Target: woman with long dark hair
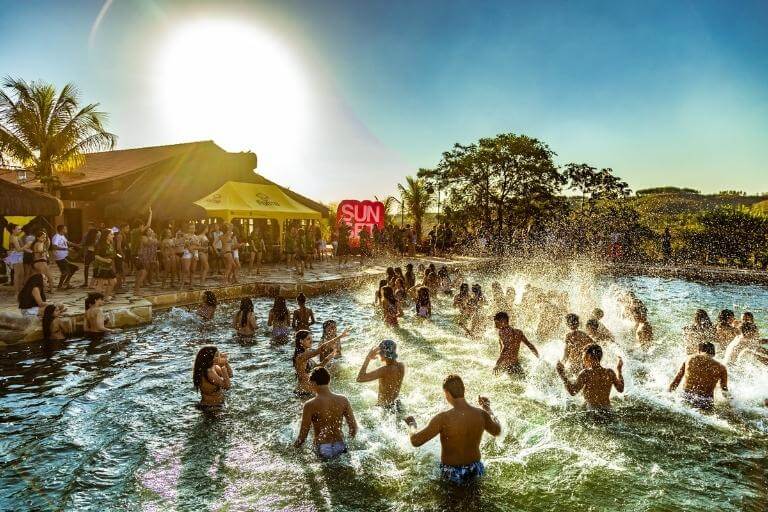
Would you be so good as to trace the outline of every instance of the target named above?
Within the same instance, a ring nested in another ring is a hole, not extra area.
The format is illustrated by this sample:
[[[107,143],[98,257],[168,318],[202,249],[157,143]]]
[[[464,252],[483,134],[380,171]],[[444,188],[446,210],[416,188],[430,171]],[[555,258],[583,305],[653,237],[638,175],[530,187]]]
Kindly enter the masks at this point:
[[[114,234],[111,229],[106,229],[102,233],[97,243],[95,251],[93,267],[94,267],[94,289],[104,295],[104,300],[108,302],[112,299],[112,293],[116,283],[115,263],[116,253],[113,242]]]
[[[49,304],[43,309],[42,320],[42,324],[43,336],[45,341],[58,341],[65,340],[66,336],[63,330],[60,319],[61,312],[54,304]]]
[[[197,310],[197,314],[204,320],[209,321],[213,319],[218,303],[216,295],[210,290],[205,290],[202,295],[202,302]]]
[[[382,279],[379,283],[378,289],[375,293],[374,301],[374,305],[379,305],[381,301],[382,295],[382,288],[386,286],[387,286],[388,282],[386,279]]]
[[[395,327],[399,326],[398,317],[402,316],[402,312],[395,297],[394,291],[391,286],[386,286],[381,289],[382,293],[381,305],[383,317],[386,324]]]
[[[18,301],[18,306],[23,315],[34,316],[41,314],[46,304],[46,300],[45,290],[47,277],[37,271],[28,277],[17,297]]]
[[[716,331],[714,326],[709,317],[708,313],[702,309],[697,309],[694,315],[692,324],[684,327],[683,332],[686,346],[686,350],[689,355],[698,353],[698,344],[704,342],[715,342]]]
[[[291,316],[289,311],[287,308],[285,299],[280,296],[275,296],[273,307],[269,311],[268,321],[267,325],[272,327],[272,336],[275,341],[287,341],[291,331]]]
[[[218,351],[216,346],[204,346],[197,352],[193,368],[193,387],[201,393],[201,400],[198,405],[204,409],[222,407],[224,400],[224,390],[230,389],[233,372],[229,364],[227,354]]]
[[[16,294],[20,292],[25,283],[25,275],[23,258],[25,248],[28,249],[23,242],[23,233],[20,226],[10,222],[6,227],[9,232],[9,251],[7,256],[4,261],[13,270],[13,282]]]
[[[53,279],[48,264],[48,255],[49,241],[46,231],[41,229],[35,233],[35,239],[32,245],[33,262],[32,265],[33,270],[47,276],[48,282],[48,293],[52,294]]]
[[[346,330],[338,336],[327,340],[322,343],[315,349],[311,349],[312,345],[312,333],[306,330],[299,330],[295,336],[295,345],[294,354],[292,360],[294,368],[296,372],[297,382],[296,394],[300,396],[311,396],[312,390],[309,379],[309,375],[312,369],[318,365],[311,360],[322,352],[328,355],[320,362],[319,366],[326,366],[335,355],[337,353],[332,349],[337,346],[341,339],[349,334]]]
[[[429,319],[432,315],[432,308],[429,289],[425,287],[419,287],[416,303],[416,314],[418,318]]]
[[[414,271],[413,263],[409,263],[406,265],[405,278],[405,284],[407,289],[413,288],[416,284],[416,279]]]
[[[258,325],[255,318],[253,301],[249,298],[243,298],[240,303],[240,307],[234,318],[234,327],[238,335],[245,336],[253,336],[256,332]]]

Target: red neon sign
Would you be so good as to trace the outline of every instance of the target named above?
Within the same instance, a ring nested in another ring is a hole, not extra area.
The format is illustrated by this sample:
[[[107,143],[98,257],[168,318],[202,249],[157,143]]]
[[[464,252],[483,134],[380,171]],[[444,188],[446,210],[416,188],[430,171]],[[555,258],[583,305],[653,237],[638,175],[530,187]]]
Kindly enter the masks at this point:
[[[344,200],[339,203],[337,210],[337,224],[342,221],[350,227],[350,238],[358,238],[361,230],[365,228],[371,233],[375,225],[380,230],[384,228],[385,214],[385,208],[383,202],[365,200],[361,201],[357,200]]]

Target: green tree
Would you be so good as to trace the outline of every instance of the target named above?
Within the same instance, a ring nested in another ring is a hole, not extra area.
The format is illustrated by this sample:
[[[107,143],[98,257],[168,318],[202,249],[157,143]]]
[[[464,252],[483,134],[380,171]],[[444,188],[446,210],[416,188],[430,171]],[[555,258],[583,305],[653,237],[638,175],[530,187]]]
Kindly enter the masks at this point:
[[[690,238],[691,249],[704,261],[734,263],[746,266],[750,261],[756,262],[763,257],[768,249],[768,218],[758,213],[753,212],[746,208],[721,207],[713,210],[704,212],[698,216],[698,222],[701,227]]]
[[[426,185],[424,180],[408,176],[406,179],[406,185],[398,184],[398,188],[401,193],[403,202],[406,209],[414,221],[414,226],[418,239],[421,240],[423,218],[427,210],[433,203],[433,198]]]
[[[455,144],[452,149],[443,153],[441,160],[435,169],[421,169],[418,175],[446,192],[445,215],[451,222],[469,229],[481,229],[494,233],[494,238],[500,243],[514,232],[528,232],[547,215],[548,205],[553,202],[566,181],[552,160],[554,154],[545,143],[527,136],[509,133],[490,138],[484,138],[470,145]]]
[[[18,163],[33,173],[48,191],[53,191],[58,185],[57,174],[71,170],[82,164],[84,153],[113,148],[117,137],[104,129],[105,113],[98,110],[98,104],[90,104],[83,107],[79,106],[79,93],[73,84],[67,84],[58,93],[53,85],[43,82],[29,82],[8,77],[4,79],[0,93],[0,161]]]
[[[603,199],[614,199],[628,197],[631,191],[627,183],[614,175],[612,169],[608,168],[604,168],[599,171],[595,168],[585,163],[580,164],[570,163],[565,166],[564,175],[569,182],[570,188],[579,192],[582,198],[581,205],[583,211],[585,202],[592,208],[596,200]]]

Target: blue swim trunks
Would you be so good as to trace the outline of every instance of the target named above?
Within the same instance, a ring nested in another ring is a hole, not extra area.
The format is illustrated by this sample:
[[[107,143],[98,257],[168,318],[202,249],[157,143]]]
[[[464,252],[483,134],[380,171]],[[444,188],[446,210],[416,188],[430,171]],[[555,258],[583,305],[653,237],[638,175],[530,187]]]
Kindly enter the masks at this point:
[[[440,463],[440,469],[442,478],[456,485],[466,485],[484,475],[485,470],[482,461],[478,461],[467,465],[453,466]]]

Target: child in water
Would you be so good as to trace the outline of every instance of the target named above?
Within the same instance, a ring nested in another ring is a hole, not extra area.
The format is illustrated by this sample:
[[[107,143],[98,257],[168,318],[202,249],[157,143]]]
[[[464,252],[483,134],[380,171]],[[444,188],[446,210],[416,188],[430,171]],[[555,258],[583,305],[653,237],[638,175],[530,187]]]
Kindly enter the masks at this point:
[[[416,303],[416,314],[418,318],[426,319],[430,319],[432,315],[432,309],[429,289],[423,286],[419,288]]]
[[[306,297],[303,293],[299,293],[296,299],[299,307],[293,312],[292,321],[292,328],[297,331],[300,330],[309,330],[310,326],[316,322],[313,311],[306,307]]]

